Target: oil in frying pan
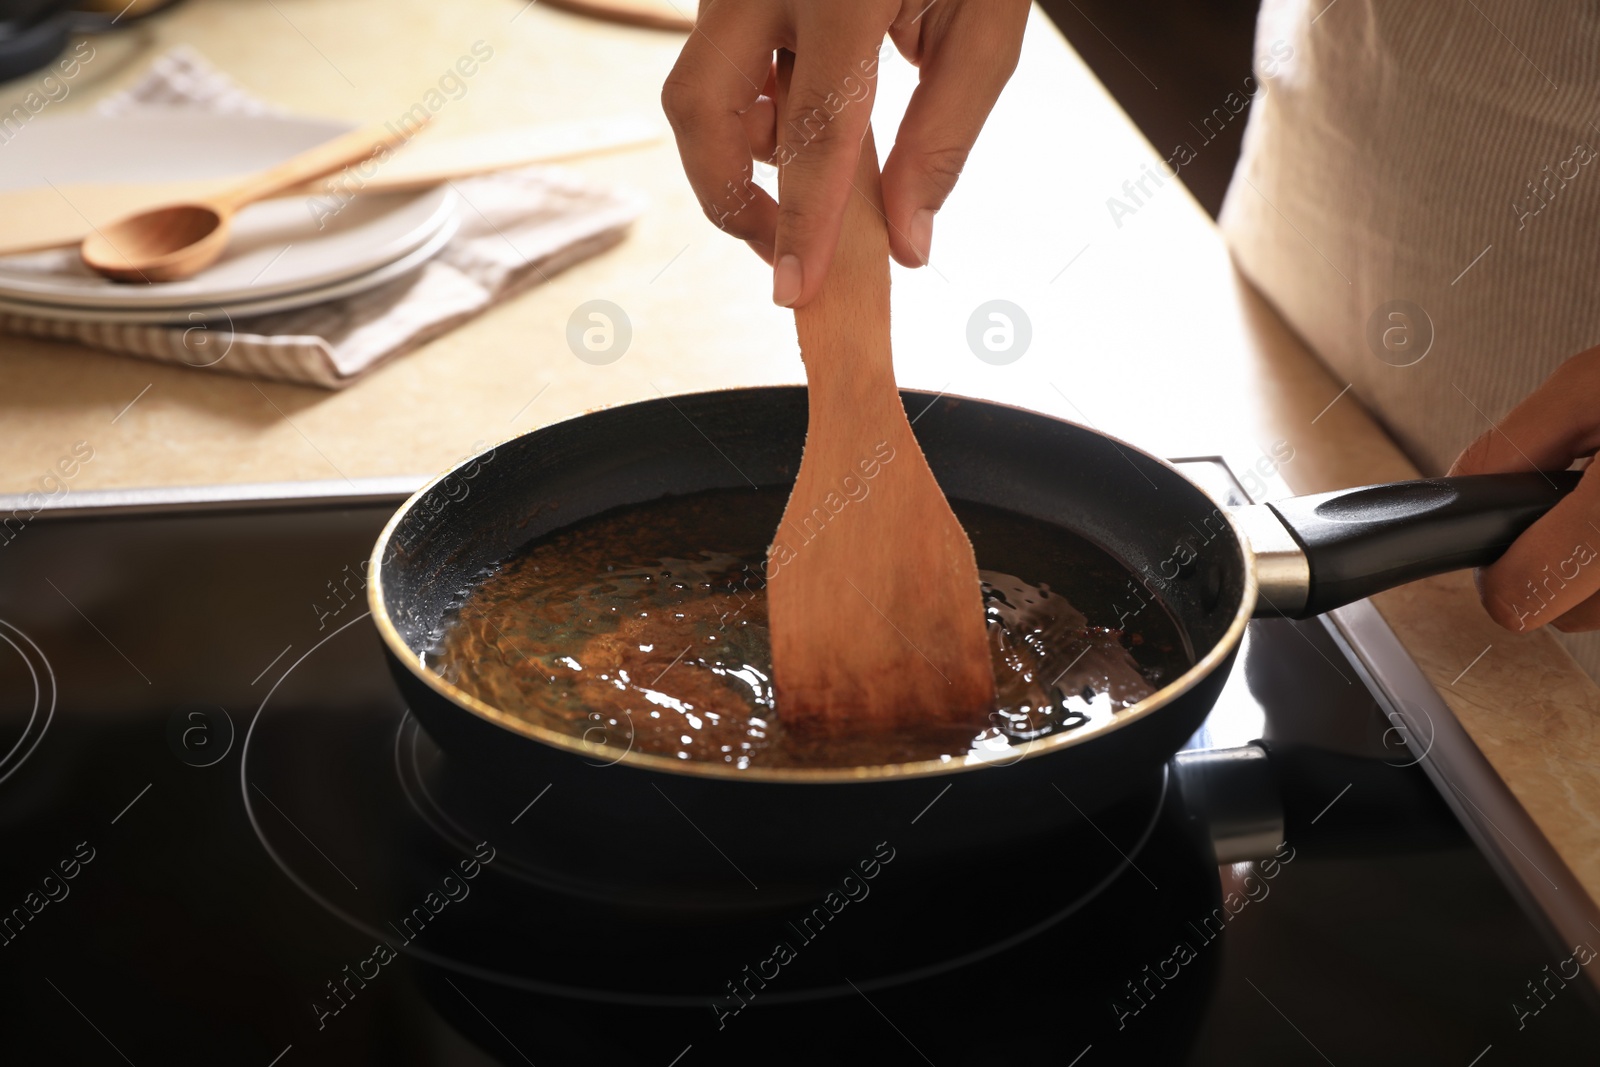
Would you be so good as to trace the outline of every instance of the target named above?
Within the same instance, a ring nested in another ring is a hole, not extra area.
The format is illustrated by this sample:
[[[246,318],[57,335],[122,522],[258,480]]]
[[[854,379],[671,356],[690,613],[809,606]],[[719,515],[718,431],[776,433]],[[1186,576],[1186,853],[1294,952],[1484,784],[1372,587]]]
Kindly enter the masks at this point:
[[[537,539],[483,575],[452,610],[426,663],[454,685],[506,713],[611,748],[743,767],[874,765],[1006,750],[1015,744],[1108,719],[1182,673],[1193,662],[1180,628],[1158,601],[1129,600],[1127,569],[1106,551],[1058,527],[999,509],[952,502],[977,551],[980,573],[999,700],[987,728],[972,737],[869,737],[819,746],[787,734],[773,696],[763,575],[766,546],[787,502],[784,490],[711,490],[613,510]]]

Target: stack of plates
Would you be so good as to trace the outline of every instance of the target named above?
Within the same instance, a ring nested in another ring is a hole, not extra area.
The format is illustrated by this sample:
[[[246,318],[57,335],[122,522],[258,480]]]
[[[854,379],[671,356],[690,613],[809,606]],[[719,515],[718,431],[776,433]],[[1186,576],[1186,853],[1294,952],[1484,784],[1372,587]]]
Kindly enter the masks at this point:
[[[75,248],[0,257],[0,311],[71,322],[181,323],[242,318],[315,304],[366,291],[419,269],[451,239],[457,226],[456,194],[448,186],[417,192],[370,194],[339,202],[289,198],[251,205],[237,216],[223,258],[202,273],[185,281],[140,285],[110,282],[82,266]],[[210,115],[189,109],[147,110],[117,117],[79,116],[34,123],[6,146],[0,191],[51,185],[62,188],[78,183],[186,181],[259,171],[350,129],[338,122],[269,115]]]

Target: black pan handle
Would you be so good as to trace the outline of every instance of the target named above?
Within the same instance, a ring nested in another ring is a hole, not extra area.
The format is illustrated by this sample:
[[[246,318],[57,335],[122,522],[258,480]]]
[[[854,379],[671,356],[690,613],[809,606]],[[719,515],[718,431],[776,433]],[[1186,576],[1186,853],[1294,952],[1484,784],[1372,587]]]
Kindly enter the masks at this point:
[[[1304,607],[1290,614],[1298,618],[1310,617],[1404,583],[1448,571],[1491,564],[1524,531],[1578,485],[1581,471],[1463,476],[1391,483],[1269,502],[1269,506],[1300,547],[1309,565],[1309,584]]]

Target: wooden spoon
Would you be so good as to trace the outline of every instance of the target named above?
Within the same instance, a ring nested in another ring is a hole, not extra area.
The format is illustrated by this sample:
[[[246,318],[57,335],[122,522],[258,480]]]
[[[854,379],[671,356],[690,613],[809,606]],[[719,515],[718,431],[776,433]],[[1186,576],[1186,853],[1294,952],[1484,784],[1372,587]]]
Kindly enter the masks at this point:
[[[200,201],[173,204],[140,213],[98,228],[84,239],[79,253],[86,266],[113,280],[128,282],[164,282],[191,277],[215,262],[226,246],[232,217],[246,206],[284,189],[340,170],[403,143],[410,134],[375,125],[328,141]]]
[[[361,174],[339,172],[276,191],[271,197],[330,197],[340,204],[350,195],[421,190],[452,180],[528,165],[647,145],[662,139],[661,124],[643,117],[623,116],[496,128],[475,134],[442,137],[431,131],[412,139],[378,167],[356,166]],[[50,184],[0,192],[0,215],[7,223],[0,235],[0,256],[81,244],[93,231],[128,216],[168,204],[206,199],[238,183],[237,174],[218,178],[188,179],[174,182]]]
[[[994,705],[995,688],[974,551],[926,462],[898,396],[893,370],[889,321],[889,245],[875,148],[870,128],[864,138],[835,258],[818,296],[794,313],[809,391],[808,432],[797,480],[768,556],[767,589],[776,699],[785,728],[825,737],[949,731],[953,739],[981,732]],[[779,64],[777,114],[782,117],[792,56],[782,53]]]

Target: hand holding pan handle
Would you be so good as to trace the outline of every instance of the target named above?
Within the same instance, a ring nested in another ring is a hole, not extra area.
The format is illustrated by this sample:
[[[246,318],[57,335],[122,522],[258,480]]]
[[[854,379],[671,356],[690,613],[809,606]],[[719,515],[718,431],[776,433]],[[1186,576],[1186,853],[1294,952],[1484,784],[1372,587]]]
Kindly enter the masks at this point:
[[[1231,513],[1250,538],[1261,593],[1256,614],[1308,618],[1409,581],[1457,569],[1491,564],[1515,539],[1578,485],[1582,471],[1562,471],[1449,477],[1374,485],[1235,508]]]

